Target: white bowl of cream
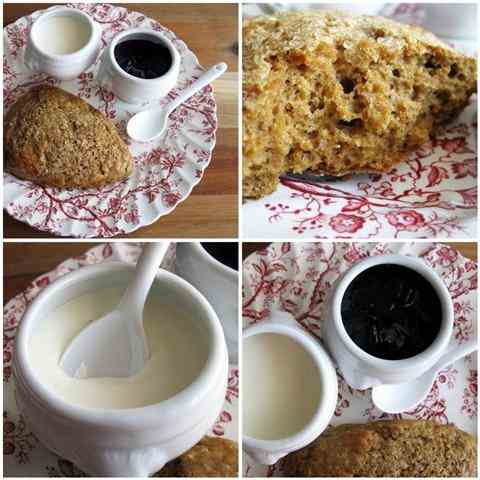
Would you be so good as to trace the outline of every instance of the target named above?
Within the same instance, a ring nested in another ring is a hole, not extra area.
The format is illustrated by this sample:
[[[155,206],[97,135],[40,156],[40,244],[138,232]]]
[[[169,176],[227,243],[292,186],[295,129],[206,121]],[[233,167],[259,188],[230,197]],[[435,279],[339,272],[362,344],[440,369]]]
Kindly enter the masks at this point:
[[[247,328],[243,335],[242,372],[243,419],[243,449],[256,461],[265,465],[272,465],[286,455],[307,445],[320,435],[328,425],[334,413],[338,390],[336,373],[329,356],[319,342],[306,332],[298,327],[275,322],[273,317],[272,320]]]
[[[100,48],[101,32],[100,26],[92,20],[89,15],[77,9],[65,7],[55,7],[49,9],[34,22],[29,33],[25,55],[25,64],[32,70],[48,74],[60,80],[70,80],[76,78],[93,64],[97,57]]]
[[[213,308],[194,287],[170,272],[160,271],[149,295],[144,314],[144,324],[152,354],[143,371],[127,379],[115,378],[71,379],[58,366],[59,357],[72,338],[88,323],[111,309],[120,298],[134,267],[123,263],[111,262],[84,267],[62,277],[49,286],[32,302],[20,324],[15,346],[14,367],[17,401],[33,432],[48,448],[77,465],[80,469],[93,476],[147,477],[161,469],[163,465],[192,447],[211,427],[220,413],[225,396],[228,370],[228,358],[222,329]]]

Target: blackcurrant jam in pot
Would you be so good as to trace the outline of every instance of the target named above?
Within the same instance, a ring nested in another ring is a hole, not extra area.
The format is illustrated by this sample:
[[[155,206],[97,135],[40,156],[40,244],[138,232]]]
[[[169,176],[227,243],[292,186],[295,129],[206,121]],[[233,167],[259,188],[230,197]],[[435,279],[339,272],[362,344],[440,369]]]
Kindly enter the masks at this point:
[[[222,263],[227,266],[233,269],[238,270],[238,243],[225,243],[221,242],[217,243],[211,242],[202,242],[201,244],[206,251],[215,258]]]
[[[130,39],[122,42],[115,46],[114,53],[115,58],[120,67],[127,73],[138,78],[145,79],[152,79],[160,77],[167,73],[171,67],[173,60],[169,49],[164,45],[151,40],[141,39]]]
[[[442,319],[442,308],[440,300],[432,285],[420,274],[410,268],[393,264],[385,264],[371,267],[356,276],[346,290],[341,303],[342,322],[348,334],[355,344],[368,353],[381,359],[400,360],[415,356],[429,347],[438,335]]]

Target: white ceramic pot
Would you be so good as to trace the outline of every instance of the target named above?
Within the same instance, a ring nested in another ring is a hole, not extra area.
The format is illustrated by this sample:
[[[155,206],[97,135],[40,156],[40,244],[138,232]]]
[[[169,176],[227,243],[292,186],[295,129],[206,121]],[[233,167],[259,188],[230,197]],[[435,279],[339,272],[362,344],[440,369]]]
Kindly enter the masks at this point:
[[[132,104],[139,104],[165,97],[177,83],[180,69],[181,58],[177,50],[171,41],[163,34],[154,30],[144,28],[128,29],[117,34],[103,54],[99,72],[97,78],[100,83],[111,90],[116,95],[125,102]],[[126,40],[138,39],[149,40],[160,43],[167,47],[172,57],[172,63],[170,69],[163,75],[159,77],[151,79],[142,79],[129,74],[120,67],[115,57],[114,51],[116,46]]]
[[[101,36],[101,29],[99,25],[93,21],[91,17],[82,11],[72,8],[61,7],[50,9],[36,20],[30,30],[25,51],[25,63],[30,70],[45,73],[61,80],[70,80],[77,77],[91,66],[95,61],[99,52]],[[79,50],[73,53],[67,54],[54,54],[48,53],[43,50],[39,37],[39,31],[42,27],[42,23],[53,16],[63,16],[76,17],[78,21],[85,22],[90,27],[90,36],[86,44]]]
[[[310,443],[322,433],[330,422],[336,407],[338,388],[336,373],[332,362],[328,354],[319,342],[308,333],[298,327],[275,322],[275,314],[270,320],[245,329],[243,336],[244,339],[254,335],[266,333],[274,333],[288,336],[303,347],[310,355],[318,369],[318,377],[310,381],[319,381],[321,394],[315,415],[303,429],[294,435],[287,438],[272,440],[259,439],[243,435],[243,448],[255,461],[264,465],[272,465],[289,453],[301,449]],[[241,374],[247,375],[248,371]]]
[[[226,339],[231,363],[238,363],[238,272],[220,262],[207,252],[199,242],[186,243],[178,242],[176,248],[176,262],[175,269],[178,274],[202,292],[214,308],[223,327]]]
[[[445,39],[464,39],[475,40],[478,31],[477,14],[477,8],[478,4],[474,2],[470,3],[443,3],[436,2],[434,3],[422,3],[421,8],[426,12],[421,26],[426,29]]]
[[[453,326],[453,304],[449,293],[440,277],[427,265],[422,260],[413,257],[398,255],[385,255],[381,256],[370,257],[357,263],[338,279],[326,301],[325,320],[323,334],[330,352],[335,359],[347,383],[355,389],[364,389],[384,384],[393,384],[407,382],[418,377],[433,365],[443,353],[451,338]],[[428,280],[436,292],[441,303],[442,315],[440,331],[433,343],[424,351],[410,358],[399,360],[387,360],[378,358],[369,354],[356,345],[350,337],[344,327],[341,316],[341,305],[344,293],[353,279],[366,269],[381,264],[396,264],[412,269]]]
[[[196,289],[172,273],[162,270],[157,274],[155,295],[162,295],[162,301],[179,304],[199,322],[204,329],[209,348],[207,361],[192,384],[171,398],[146,407],[116,410],[85,408],[67,403],[44,385],[39,383],[29,362],[28,349],[30,338],[40,328],[49,311],[80,295],[109,286],[126,285],[135,266],[116,262],[109,262],[82,268],[62,277],[43,290],[28,308],[20,324],[15,346],[14,367],[17,400],[20,410],[27,418],[30,428],[43,444],[59,455],[75,463],[80,469],[93,476],[148,477],[162,468],[165,464],[190,448],[202,438],[214,423],[221,411],[225,396],[228,372],[228,359],[223,333],[215,312],[206,300]]]

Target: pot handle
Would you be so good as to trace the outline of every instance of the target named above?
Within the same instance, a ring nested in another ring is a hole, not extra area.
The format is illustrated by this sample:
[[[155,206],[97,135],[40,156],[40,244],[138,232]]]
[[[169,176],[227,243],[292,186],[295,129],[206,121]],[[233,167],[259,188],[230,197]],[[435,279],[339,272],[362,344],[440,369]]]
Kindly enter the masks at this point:
[[[273,310],[269,317],[266,321],[268,322],[279,323],[285,325],[292,326],[298,328],[302,328],[297,322],[292,314],[288,312],[280,310]]]
[[[121,477],[148,478],[162,469],[168,460],[164,453],[160,451],[154,446],[149,448],[143,448],[137,451],[126,452],[124,449],[114,450],[106,450],[94,456],[90,453],[87,458],[80,458],[74,462],[83,470],[91,475],[98,477]]]
[[[267,466],[273,465],[288,454],[288,452],[279,452],[273,453],[262,450],[255,448],[247,447],[244,443],[243,447],[244,451],[250,456],[251,456],[254,461],[263,465],[269,465]]]
[[[96,79],[100,84],[110,90],[112,90],[112,83],[113,75],[112,68],[108,52],[108,48],[104,50],[101,56],[99,69],[97,74]]]
[[[38,62],[35,57],[32,46],[29,44],[26,49],[24,55],[24,63],[26,67],[30,70],[35,72],[39,72],[40,68]]]
[[[102,33],[102,28],[100,24],[98,22],[94,21],[93,20],[94,30],[94,39],[95,43],[99,43],[101,41]]]

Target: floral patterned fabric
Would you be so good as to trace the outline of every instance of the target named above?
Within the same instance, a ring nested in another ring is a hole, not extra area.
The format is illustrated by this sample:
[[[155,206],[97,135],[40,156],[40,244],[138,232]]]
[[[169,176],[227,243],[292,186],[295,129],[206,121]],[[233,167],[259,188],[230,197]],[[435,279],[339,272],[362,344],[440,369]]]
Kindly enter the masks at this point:
[[[42,187],[31,182],[21,180],[9,174],[4,174],[4,206],[11,216],[40,230],[63,236],[88,237],[109,237],[134,231],[173,211],[177,204],[186,199],[195,185],[201,180],[204,170],[208,166],[215,143],[217,124],[216,105],[211,86],[207,86],[176,109],[169,117],[166,133],[156,140],[147,144],[131,141],[126,133],[126,124],[130,117],[147,105],[131,105],[121,101],[111,92],[97,83],[96,76],[100,63],[100,55],[91,68],[72,81],[61,81],[27,69],[23,60],[29,30],[33,22],[44,11],[36,11],[31,15],[20,19],[4,28],[4,112],[8,110],[19,97],[35,85],[46,83],[59,87],[82,98],[106,115],[115,125],[134,157],[135,167],[133,174],[127,180],[98,189],[83,190]],[[181,56],[179,83],[165,98],[150,105],[166,105],[184,89],[203,73],[203,68],[184,42],[176,37],[174,33],[142,14],[108,4],[83,4],[69,5],[87,12],[102,28],[102,53],[117,33],[130,28],[151,28],[161,32],[174,43]]]
[[[27,289],[10,300],[4,307],[3,347],[4,369],[3,395],[4,403],[3,423],[4,427],[4,475],[22,477],[77,477],[86,475],[70,462],[47,450],[37,439],[29,429],[28,424],[19,412],[15,400],[15,386],[11,368],[16,329],[29,303],[47,286],[57,278],[83,266],[110,261],[136,262],[141,248],[138,244],[112,243],[94,247],[81,256],[66,260],[53,271],[43,274],[32,282]],[[230,365],[228,384],[223,411],[208,434],[227,438],[237,441],[238,411],[238,393],[239,377],[237,365]],[[161,267],[172,271],[175,257],[175,249],[172,245],[163,262]]]
[[[444,281],[452,297],[454,308],[454,328],[451,343],[460,345],[470,339],[475,339],[477,334],[477,263],[464,257],[449,245],[425,243],[298,243],[274,243],[267,248],[251,255],[243,263],[243,327],[264,321],[274,309],[289,312],[301,326],[322,342],[323,323],[322,308],[327,293],[340,274],[356,262],[366,257],[384,254],[401,254],[419,257],[435,270]],[[473,354],[440,371],[426,400],[411,411],[396,415],[389,415],[377,409],[372,403],[370,390],[355,390],[348,386],[337,369],[339,393],[332,425],[392,418],[424,419],[445,423],[453,423],[467,432],[477,433],[477,355]],[[282,476],[275,466],[269,468],[256,464],[248,455],[244,455],[244,471],[247,476]]]

